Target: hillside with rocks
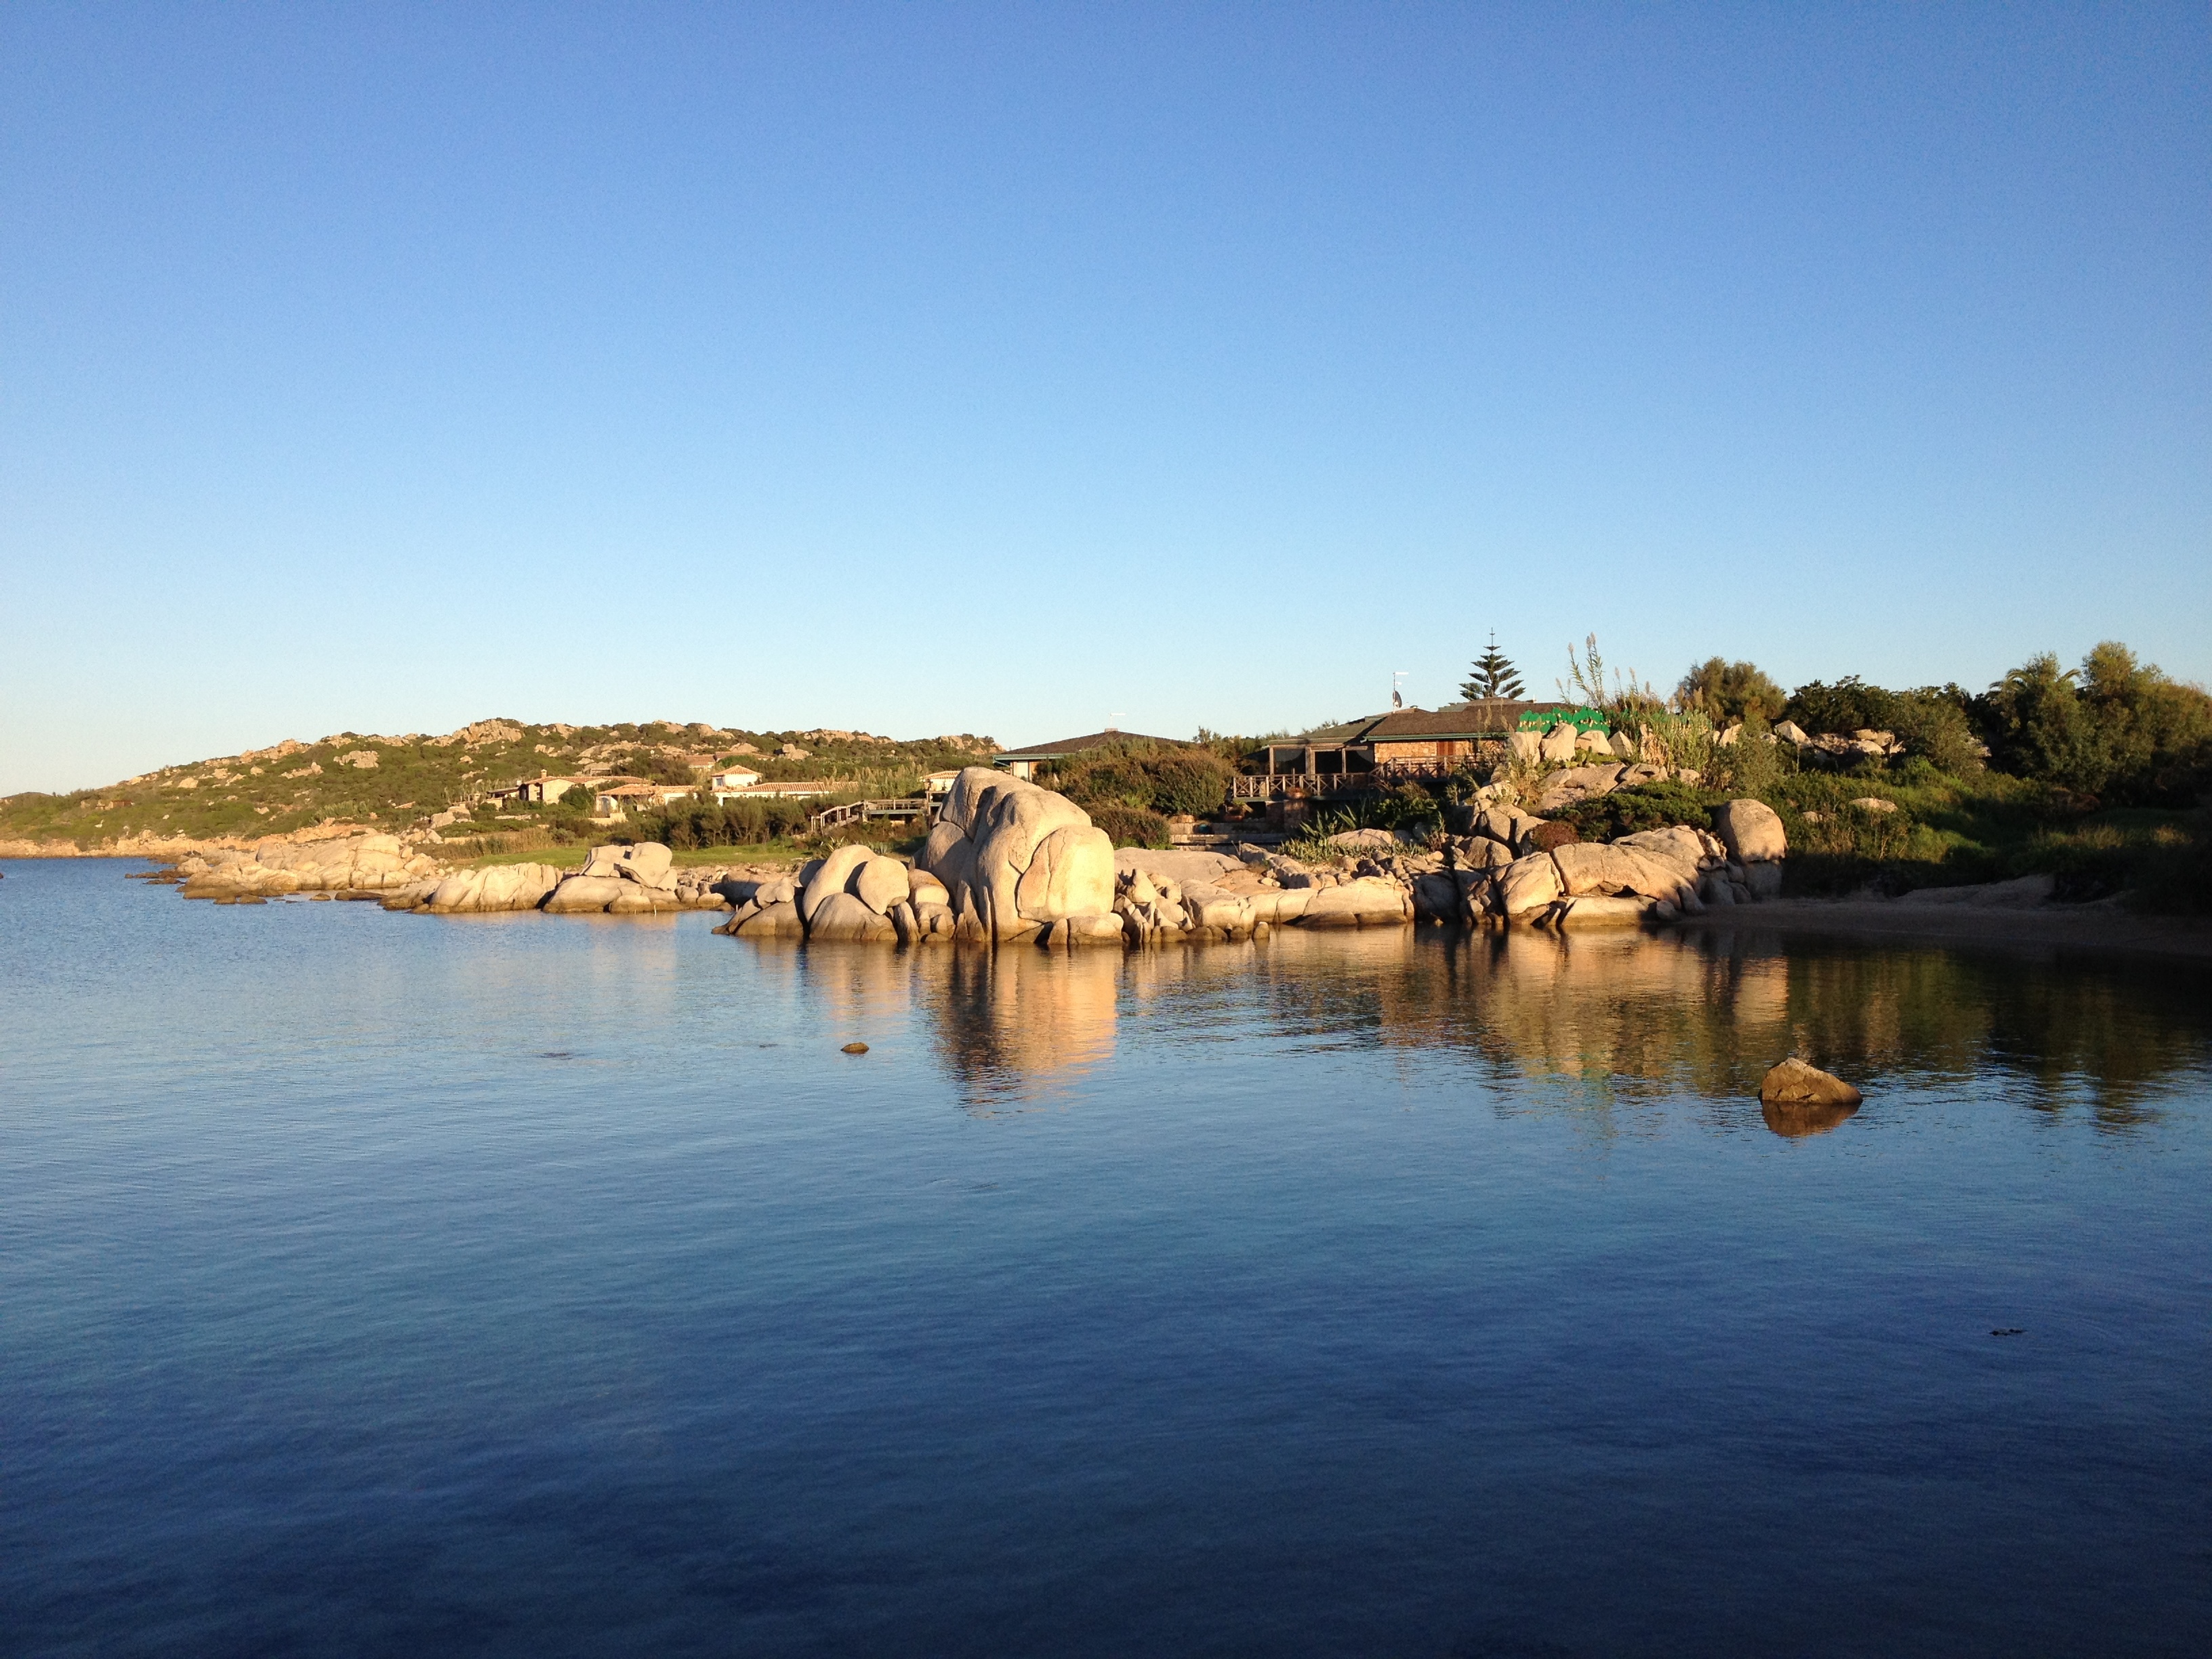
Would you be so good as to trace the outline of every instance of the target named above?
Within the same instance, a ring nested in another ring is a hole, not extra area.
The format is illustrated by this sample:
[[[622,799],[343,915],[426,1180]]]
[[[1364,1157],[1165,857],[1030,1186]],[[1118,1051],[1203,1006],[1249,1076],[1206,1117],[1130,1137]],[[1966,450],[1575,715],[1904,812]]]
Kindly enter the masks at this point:
[[[343,732],[160,769],[106,786],[62,793],[24,793],[0,799],[0,853],[119,852],[172,848],[183,842],[234,844],[278,836],[307,840],[350,829],[425,835],[446,813],[485,829],[513,829],[577,812],[586,799],[580,792],[556,808],[491,800],[493,792],[543,775],[684,783],[724,765],[741,765],[769,781],[822,780],[842,793],[898,795],[916,789],[928,772],[962,766],[999,750],[992,738],[963,733],[910,741],[843,730],[757,731],[665,720],[590,726],[489,719],[442,735]]]

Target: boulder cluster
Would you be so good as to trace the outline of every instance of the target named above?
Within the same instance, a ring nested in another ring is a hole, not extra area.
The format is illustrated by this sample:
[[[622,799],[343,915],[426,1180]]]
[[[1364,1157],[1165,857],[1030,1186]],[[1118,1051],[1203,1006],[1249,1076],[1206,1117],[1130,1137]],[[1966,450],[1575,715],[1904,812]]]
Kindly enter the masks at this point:
[[[732,905],[732,915],[717,932],[754,938],[803,938],[829,940],[879,940],[910,944],[952,936],[957,921],[949,892],[935,877],[862,846],[850,845],[791,872],[775,872],[751,878],[726,877],[714,890],[719,900]]]
[[[581,869],[568,871],[539,862],[454,871],[389,896],[385,908],[458,914],[541,909],[551,914],[649,915],[687,909],[723,908],[726,901],[714,887],[726,872],[720,870],[674,871],[671,849],[659,843],[595,847]]]
[[[266,842],[252,849],[217,848],[185,855],[175,866],[184,897],[234,902],[301,893],[379,895],[416,883],[437,866],[422,854],[409,853],[397,836],[380,833],[314,841]]]
[[[1713,831],[1680,825],[1626,835],[1609,843],[1582,843],[1568,826],[1493,808],[1477,814],[1474,835],[1449,843],[1445,867],[1417,874],[1413,892],[1416,914],[1439,921],[1522,922],[1556,927],[1638,923],[1778,896],[1787,843],[1780,817],[1762,803],[1748,799],[1729,802],[1715,810]]]
[[[1585,844],[1571,824],[1492,804],[1474,812],[1469,834],[1415,844],[1381,829],[1344,832],[1305,860],[1249,844],[1234,851],[1120,849],[1066,797],[988,768],[964,769],[915,864],[853,844],[796,870],[675,869],[671,849],[658,843],[598,847],[578,871],[537,862],[447,872],[388,835],[363,835],[189,854],[176,867],[186,896],[237,902],[301,892],[379,898],[387,909],[458,914],[541,909],[550,914],[647,915],[704,908],[732,912],[720,932],[749,937],[896,942],[1031,940],[1054,948],[1245,939],[1285,925],[1322,928],[1404,925],[1415,920],[1564,927],[1643,922],[1778,896],[1787,846],[1780,817],[1759,801],[1738,799],[1714,810],[1712,830],[1678,825]],[[1553,787],[1583,772],[1600,790],[1646,768],[1612,762],[1554,773]]]

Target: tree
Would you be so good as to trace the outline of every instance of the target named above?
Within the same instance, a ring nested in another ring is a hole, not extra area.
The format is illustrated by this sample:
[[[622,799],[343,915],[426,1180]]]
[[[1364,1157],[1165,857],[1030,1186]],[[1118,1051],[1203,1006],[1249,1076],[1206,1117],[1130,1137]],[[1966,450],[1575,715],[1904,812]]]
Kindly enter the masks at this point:
[[[1496,647],[1494,630],[1491,631],[1488,649],[1471,664],[1472,678],[1460,687],[1462,696],[1469,700],[1519,699],[1526,694],[1513,663]]]
[[[1743,661],[1729,663],[1717,655],[1688,672],[1679,685],[1678,698],[1680,708],[1701,711],[1715,720],[1756,719],[1770,722],[1779,716],[1787,700],[1781,688],[1753,663]]]
[[[2079,670],[2062,670],[2055,655],[2045,653],[2012,671],[1972,704],[1996,763],[2005,770],[2118,800],[2185,802],[2201,785],[2206,766],[2212,763],[2212,698],[2195,687],[2173,682],[2154,665],[2140,664],[2124,646],[2106,641],[2094,647]]]

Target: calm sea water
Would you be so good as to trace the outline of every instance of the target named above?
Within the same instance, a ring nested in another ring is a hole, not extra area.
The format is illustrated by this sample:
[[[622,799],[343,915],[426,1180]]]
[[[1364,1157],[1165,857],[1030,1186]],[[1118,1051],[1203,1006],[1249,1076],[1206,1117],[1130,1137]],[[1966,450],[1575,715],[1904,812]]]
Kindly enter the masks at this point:
[[[1304,938],[1135,957],[763,946],[712,936],[712,914],[657,920],[406,917],[346,902],[206,907],[96,863],[7,865],[0,889],[0,1649],[31,1654],[2200,1654],[2212,1648],[2212,990],[2196,969],[1764,939]],[[1796,1046],[1865,1087],[1865,1109],[1824,1133],[1761,1115],[1758,1074]]]

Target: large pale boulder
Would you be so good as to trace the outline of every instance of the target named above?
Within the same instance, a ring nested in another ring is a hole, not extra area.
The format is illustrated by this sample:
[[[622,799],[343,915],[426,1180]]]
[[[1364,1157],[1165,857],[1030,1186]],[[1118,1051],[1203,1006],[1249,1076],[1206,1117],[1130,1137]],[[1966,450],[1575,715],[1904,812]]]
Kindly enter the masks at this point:
[[[457,872],[441,880],[428,896],[427,908],[439,913],[487,913],[537,908],[562,882],[564,872],[553,866],[535,862]]]
[[[583,874],[568,876],[547,897],[543,907],[549,914],[578,914],[603,911],[630,885],[617,876]]]
[[[1685,884],[1695,884],[1703,870],[1716,861],[1716,856],[1700,831],[1684,826],[1672,826],[1617,837],[1612,845],[1660,861],[1678,874]]]
[[[949,826],[972,838],[975,829],[998,796],[1012,787],[1034,788],[1037,787],[989,767],[969,767],[961,769],[939,811],[939,826]]]
[[[1493,806],[1485,808],[1474,815],[1473,827],[1474,834],[1495,842],[1510,847],[1517,838],[1514,822],[1515,815],[1508,810]]]
[[[971,893],[975,878],[975,843],[956,829],[950,839],[939,846],[934,830],[917,865],[924,873],[933,875],[946,890],[949,902],[957,909],[972,908]]]
[[[1624,769],[1618,763],[1609,762],[1567,768],[1546,776],[1534,805],[1538,815],[1551,814],[1590,797],[1608,793],[1620,785]]]
[[[1016,905],[1022,917],[1040,921],[1055,921],[1062,917],[1104,915],[1110,912],[1115,893],[1115,861],[1110,836],[1087,823],[1059,828],[1040,842],[1016,886]]]
[[[820,862],[805,883],[798,903],[801,917],[811,924],[816,911],[831,896],[845,892],[854,874],[873,855],[871,849],[856,842],[836,848]]]
[[[1248,933],[1255,924],[1250,896],[1229,890],[1209,883],[1194,881],[1184,884],[1182,889],[1182,904],[1192,928],[1215,928],[1229,933]]]
[[[1539,756],[1543,761],[1553,763],[1563,763],[1571,759],[1577,750],[1578,738],[1577,728],[1571,724],[1562,722],[1553,727],[1540,741],[1538,750]]]
[[[1779,816],[1763,802],[1752,799],[1737,799],[1713,809],[1714,828],[1730,855],[1738,862],[1747,866],[1785,858],[1787,851],[1786,835]]]
[[[1560,897],[1559,872],[1551,854],[1539,852],[1517,860],[1497,873],[1495,892],[1499,910],[1510,920],[1546,910]]]
[[[610,845],[593,848],[582,873],[594,877],[613,877],[629,879],[647,887],[671,886],[668,878],[672,864],[672,854],[665,845],[649,842],[629,846]]]
[[[1061,830],[1090,830],[1088,816],[1066,798],[1024,781],[980,768],[963,769],[947,799],[939,829],[957,828],[962,836],[933,834],[924,848],[923,867],[941,879],[964,915],[971,912],[993,937],[1006,939],[1032,930],[1049,915],[1025,914],[1019,888],[1041,845]],[[1041,883],[1031,884],[1031,901],[1046,910],[1054,902],[1071,903],[1069,880],[1086,893],[1096,884],[1095,859],[1074,853],[1056,900],[1052,897],[1060,859],[1057,851]],[[1100,915],[1110,909],[1113,866],[1109,843],[1104,868],[1107,889],[1096,905]]]
[[[1249,895],[1247,901],[1254,924],[1264,922],[1281,926],[1301,919],[1320,890],[1310,888],[1293,889],[1280,888],[1263,890]]]
[[[1566,895],[1638,895],[1650,898],[1694,902],[1698,873],[1693,864],[1686,871],[1673,861],[1618,841],[1611,845],[1577,844],[1554,848],[1552,854]]]
[[[1473,837],[1473,845],[1459,857],[1462,866],[1478,870],[1502,866],[1511,862],[1515,855],[1510,847],[1486,836]]]
[[[1299,920],[1300,926],[1313,927],[1368,926],[1406,921],[1412,916],[1412,901],[1407,892],[1391,881],[1370,876],[1343,883],[1334,887],[1314,890]]]
[[[1551,849],[1553,860],[1559,873],[1560,889],[1568,896],[1631,893],[1642,890],[1639,883],[1645,872],[1635,854],[1605,844],[1574,843]]]
[[[896,938],[896,929],[888,917],[870,908],[860,898],[851,893],[838,890],[822,899],[807,919],[807,936],[810,941],[886,940]]]
[[[855,872],[848,890],[876,914],[887,915],[894,906],[907,902],[912,890],[907,866],[896,860],[877,854],[865,860]]]
[[[1541,757],[1542,735],[1531,731],[1516,731],[1509,735],[1508,743],[1510,752],[1516,760],[1534,761]]]
[[[747,938],[775,937],[803,938],[805,929],[795,902],[783,901],[764,905],[734,927],[733,931]]]

